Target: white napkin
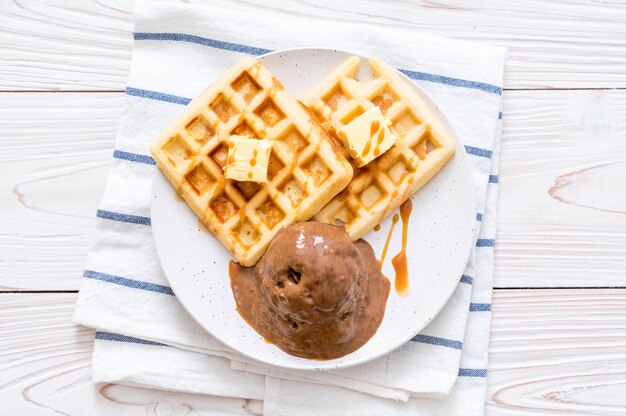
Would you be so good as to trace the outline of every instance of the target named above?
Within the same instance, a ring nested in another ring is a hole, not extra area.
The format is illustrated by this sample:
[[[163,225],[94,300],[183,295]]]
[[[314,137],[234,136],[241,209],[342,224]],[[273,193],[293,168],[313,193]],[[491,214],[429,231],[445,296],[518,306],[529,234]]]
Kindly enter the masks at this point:
[[[352,391],[360,405],[371,400],[383,406],[414,406],[417,397],[442,398],[449,394],[459,374],[459,386],[450,397],[457,396],[463,385],[473,384],[463,391],[483,403],[493,260],[497,176],[490,175],[496,160],[504,49],[415,34],[408,29],[322,21],[293,16],[249,15],[203,6],[137,1],[135,15],[135,43],[124,114],[122,118],[105,193],[98,213],[97,230],[84,276],[74,318],[75,322],[98,329],[93,361],[94,381],[125,383],[219,395],[266,399],[266,414],[280,414],[277,400],[284,404],[284,414],[303,414],[301,410],[288,412],[287,406],[298,407],[309,401],[332,409],[332,397]],[[339,48],[382,59],[402,70],[424,88],[448,116],[465,147],[474,176],[478,206],[477,221],[482,224],[477,247],[453,297],[436,319],[411,342],[387,356],[356,368],[322,373],[287,373],[252,362],[229,350],[205,333],[186,313],[175,298],[159,266],[150,229],[150,188],[155,167],[147,146],[181,111],[181,107],[245,54],[258,55],[266,51],[300,46]],[[352,402],[341,401],[334,414],[351,414]],[[402,405],[379,397],[397,399]],[[274,377],[300,381],[284,382]],[[266,379],[254,373],[271,375]]]

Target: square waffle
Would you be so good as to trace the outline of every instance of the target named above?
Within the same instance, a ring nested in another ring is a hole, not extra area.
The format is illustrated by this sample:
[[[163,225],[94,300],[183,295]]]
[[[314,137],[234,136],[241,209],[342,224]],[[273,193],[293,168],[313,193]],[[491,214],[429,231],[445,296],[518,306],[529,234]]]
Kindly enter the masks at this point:
[[[372,107],[378,106],[385,117],[391,120],[390,129],[397,138],[396,144],[385,153],[362,168],[358,168],[346,150],[344,154],[353,165],[354,177],[348,186],[314,216],[315,220],[333,224],[343,224],[350,237],[355,240],[360,238],[399,206],[438,172],[455,152],[455,144],[442,122],[421,97],[395,70],[377,59],[372,59],[368,62],[375,76],[370,81],[358,82],[354,76],[360,65],[360,58],[355,56],[349,58],[309,92],[303,100],[322,122],[325,128],[334,136],[336,131]]]
[[[352,170],[349,163],[305,106],[295,100],[260,62],[252,58],[245,58],[236,64],[204,92],[190,103],[184,111],[151,145],[151,152],[158,166],[200,219],[220,240],[243,266],[252,266],[263,255],[270,241],[283,226],[300,221],[306,221],[348,184],[352,177]],[[228,151],[227,139],[234,134],[273,141],[268,170],[268,183],[241,182],[225,179],[223,169],[226,163]]]

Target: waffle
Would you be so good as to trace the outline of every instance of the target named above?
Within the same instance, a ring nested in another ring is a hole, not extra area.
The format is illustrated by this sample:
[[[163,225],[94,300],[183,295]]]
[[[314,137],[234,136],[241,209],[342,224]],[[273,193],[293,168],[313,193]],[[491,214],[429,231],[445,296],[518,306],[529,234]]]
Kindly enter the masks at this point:
[[[272,75],[254,58],[245,58],[236,64],[204,92],[190,103],[181,115],[151,145],[151,152],[157,164],[171,183],[210,231],[222,242],[242,265],[251,266],[257,262],[278,230],[292,222],[306,221],[348,184],[352,177],[351,166],[306,107],[294,99]],[[234,134],[273,140],[268,170],[268,183],[240,182],[225,179],[223,171],[228,153],[227,139]]]
[[[354,76],[360,65],[360,58],[354,56],[349,58],[309,92],[303,100],[312,110],[331,134],[373,106],[378,106],[385,117],[391,120],[390,130],[397,136],[396,144],[385,153],[362,168],[358,168],[346,150],[344,154],[353,165],[354,177],[348,186],[314,216],[315,220],[333,224],[343,224],[350,237],[356,241],[397,208],[440,170],[455,152],[455,143],[441,121],[416,91],[392,68],[377,59],[371,59],[369,63],[374,75],[370,81],[358,82]]]

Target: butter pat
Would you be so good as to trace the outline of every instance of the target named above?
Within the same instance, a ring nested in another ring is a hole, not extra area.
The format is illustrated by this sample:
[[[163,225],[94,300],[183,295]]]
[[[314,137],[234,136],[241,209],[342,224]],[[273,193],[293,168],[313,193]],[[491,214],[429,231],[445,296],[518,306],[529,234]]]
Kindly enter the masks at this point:
[[[227,162],[225,166],[225,178],[239,181],[247,181],[261,183],[266,183],[268,166],[272,145],[272,141],[264,139],[260,140],[242,136],[234,135],[230,137],[228,144],[229,146]]]
[[[396,138],[390,131],[388,127],[389,120],[384,117],[379,107],[373,107],[356,118],[336,132],[337,136],[341,139],[351,155],[355,160],[358,167],[364,166],[387,151],[394,145]]]

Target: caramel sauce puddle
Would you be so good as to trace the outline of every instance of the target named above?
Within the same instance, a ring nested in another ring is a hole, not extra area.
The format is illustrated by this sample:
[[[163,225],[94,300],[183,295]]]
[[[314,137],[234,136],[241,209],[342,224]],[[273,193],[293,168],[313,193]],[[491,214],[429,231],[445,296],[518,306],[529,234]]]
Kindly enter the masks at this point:
[[[232,260],[229,261],[228,269],[229,273],[229,276],[232,280],[234,273],[235,262]]]
[[[228,266],[229,277],[230,277],[232,283],[232,280],[234,276],[236,264],[234,260],[230,260]],[[263,337],[264,341],[268,344],[274,344],[273,340],[267,337]],[[238,308],[238,307],[239,306],[235,307]]]

